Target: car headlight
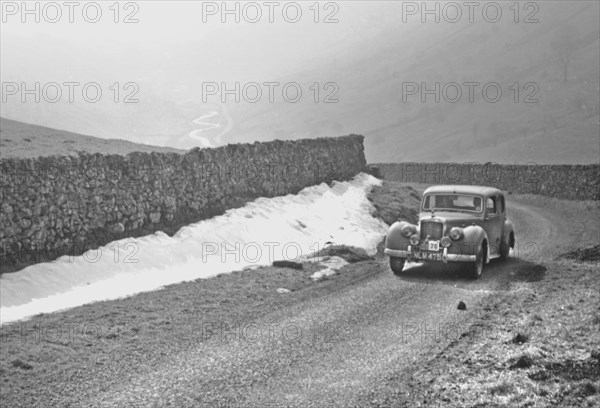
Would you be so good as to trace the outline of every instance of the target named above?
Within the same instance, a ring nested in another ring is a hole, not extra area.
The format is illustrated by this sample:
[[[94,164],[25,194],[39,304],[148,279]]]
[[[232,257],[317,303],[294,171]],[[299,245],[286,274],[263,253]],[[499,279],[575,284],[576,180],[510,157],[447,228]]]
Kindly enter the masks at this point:
[[[451,240],[449,237],[445,236],[441,238],[440,243],[443,248],[448,248],[451,244]]]
[[[407,225],[402,228],[401,233],[404,236],[408,238],[409,237],[415,232],[415,227],[411,225]]]
[[[461,228],[455,227],[451,229],[449,233],[450,238],[455,241],[458,240],[463,237],[463,231]]]
[[[410,236],[410,244],[413,246],[417,246],[419,244],[420,240],[418,235],[416,234],[414,234]]]

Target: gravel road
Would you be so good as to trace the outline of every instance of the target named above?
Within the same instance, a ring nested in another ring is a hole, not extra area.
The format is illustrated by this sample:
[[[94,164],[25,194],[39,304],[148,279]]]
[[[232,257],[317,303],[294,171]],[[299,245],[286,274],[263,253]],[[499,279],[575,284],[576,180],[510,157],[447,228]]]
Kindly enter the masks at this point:
[[[459,270],[444,271],[438,268],[414,267],[398,278],[389,273],[377,274],[365,280],[358,280],[327,295],[269,312],[260,319],[247,322],[238,328],[224,327],[217,324],[197,328],[217,333],[207,341],[155,363],[121,381],[118,385],[97,394],[81,406],[106,407],[171,406],[175,407],[224,406],[256,407],[261,406],[306,406],[325,407],[378,406],[379,384],[399,371],[416,369],[422,360],[434,358],[437,352],[470,327],[470,310],[475,309],[482,298],[498,290],[518,261],[513,260],[506,263],[492,262],[479,281],[470,281],[462,276]],[[569,246],[575,238],[585,236],[590,229],[589,221],[579,220],[575,223],[552,205],[535,205],[535,197],[520,200],[510,199],[507,207],[516,227],[518,256],[529,262],[537,262]],[[387,268],[385,260],[379,260],[363,267]],[[458,301],[466,302],[467,311],[457,310]]]

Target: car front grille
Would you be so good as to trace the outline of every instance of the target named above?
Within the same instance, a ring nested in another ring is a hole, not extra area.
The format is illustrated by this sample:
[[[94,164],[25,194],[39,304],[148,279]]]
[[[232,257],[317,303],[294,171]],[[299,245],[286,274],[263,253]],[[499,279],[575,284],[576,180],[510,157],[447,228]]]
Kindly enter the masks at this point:
[[[442,236],[443,228],[443,224],[439,222],[432,221],[428,221],[422,220],[420,230],[421,239],[425,239],[429,235],[431,240],[439,240]]]

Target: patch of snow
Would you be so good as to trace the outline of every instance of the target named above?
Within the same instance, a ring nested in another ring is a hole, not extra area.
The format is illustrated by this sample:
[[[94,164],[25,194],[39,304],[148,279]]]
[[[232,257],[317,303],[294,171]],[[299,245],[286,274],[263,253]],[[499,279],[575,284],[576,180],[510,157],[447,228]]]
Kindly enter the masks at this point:
[[[329,256],[327,257],[322,257],[319,261],[319,258],[315,258],[315,260],[318,264],[326,267],[325,269],[317,271],[311,275],[311,279],[315,280],[315,281],[334,274],[340,269],[344,266],[348,264],[348,262],[342,258],[337,256]]]
[[[350,182],[335,182],[331,187],[325,184],[305,188],[297,194],[271,198],[259,198],[241,208],[229,210],[225,214],[184,227],[171,237],[162,232],[138,238],[128,238],[110,243],[96,250],[91,250],[80,256],[71,257],[65,256],[55,261],[29,266],[21,271],[0,275],[0,323],[24,319],[39,313],[49,313],[97,301],[114,299],[142,292],[156,290],[166,285],[203,278],[255,266],[270,265],[275,260],[296,261],[323,248],[326,242],[363,248],[371,255],[376,253],[378,243],[388,230],[386,224],[370,215],[374,209],[366,197],[370,189],[382,181],[366,174],[359,174]]]

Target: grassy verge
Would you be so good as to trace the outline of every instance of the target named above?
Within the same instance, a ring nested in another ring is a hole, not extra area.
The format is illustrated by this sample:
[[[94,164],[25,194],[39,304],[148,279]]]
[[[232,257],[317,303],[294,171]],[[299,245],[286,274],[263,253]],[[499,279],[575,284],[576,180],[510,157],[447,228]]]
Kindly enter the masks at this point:
[[[418,221],[419,208],[421,199],[420,192],[414,188],[403,183],[392,181],[383,181],[382,185],[374,187],[369,194],[368,197],[375,208],[374,216],[382,219],[386,224],[390,225],[399,219],[408,221],[414,223]]]
[[[544,278],[536,282],[506,281],[504,289],[489,296],[475,313],[474,323],[468,331],[461,333],[432,360],[419,367],[409,379],[409,387],[418,397],[413,406],[480,407],[594,407],[600,406],[600,322],[598,264],[576,262],[568,260],[558,260],[548,263]]]

